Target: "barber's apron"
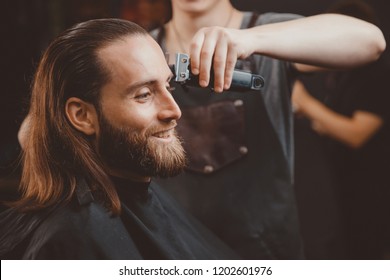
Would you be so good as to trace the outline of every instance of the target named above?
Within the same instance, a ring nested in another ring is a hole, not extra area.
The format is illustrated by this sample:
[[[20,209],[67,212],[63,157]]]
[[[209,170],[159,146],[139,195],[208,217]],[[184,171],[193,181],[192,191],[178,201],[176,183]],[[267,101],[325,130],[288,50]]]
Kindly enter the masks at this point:
[[[182,117],[178,122],[178,132],[182,138],[189,162],[185,172],[174,178],[158,179],[158,182],[195,216],[245,259],[302,259],[303,254],[292,182],[292,151],[291,112],[289,98],[281,96],[281,92],[287,93],[290,80],[287,75],[287,71],[281,73],[280,62],[265,57],[257,67],[253,55],[246,60],[237,62],[236,68],[265,76],[265,86],[263,91],[234,92],[230,91],[217,94],[208,89],[175,85],[176,89],[173,94],[182,111]],[[258,14],[252,13],[245,29],[254,26],[258,19]],[[158,43],[163,46],[164,27],[155,35]],[[273,68],[274,63],[279,65]]]
[[[289,165],[265,107],[262,92],[258,91],[213,93],[210,89],[206,89],[176,85],[174,97],[182,110],[182,117],[178,123],[178,132],[182,139],[189,161],[186,172],[173,178],[158,181],[193,214],[244,258],[263,259],[293,259],[302,258],[302,253],[299,234],[297,217]]]

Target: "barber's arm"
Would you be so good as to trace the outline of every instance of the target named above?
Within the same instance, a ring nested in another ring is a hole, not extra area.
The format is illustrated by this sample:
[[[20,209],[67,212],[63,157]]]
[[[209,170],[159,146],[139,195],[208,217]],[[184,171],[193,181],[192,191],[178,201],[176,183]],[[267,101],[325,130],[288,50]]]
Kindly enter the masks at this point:
[[[305,117],[311,121],[312,127],[317,133],[322,134],[339,141],[352,148],[360,148],[383,126],[383,119],[379,116],[373,113],[359,110],[355,111],[351,117],[344,116],[330,109],[310,95],[308,91],[300,81],[297,81],[294,86],[292,96],[292,100],[294,107],[296,113]]]
[[[260,54],[284,60],[295,62],[298,70],[303,71],[314,71],[318,67],[309,67],[304,65],[312,65],[324,68],[346,68],[358,66],[376,60],[385,49],[386,43],[383,34],[379,28],[372,24],[352,17],[335,14],[324,14],[283,22],[264,25],[242,30],[217,27],[202,28],[195,35],[191,44],[191,66],[194,74],[200,74],[200,86],[206,86],[209,81],[211,64],[214,68],[214,87],[216,91],[222,91],[222,88],[227,89],[230,85],[232,74],[237,58],[244,58],[254,53]]]
[[[31,115],[27,115],[25,119],[23,121],[20,127],[17,135],[19,143],[22,149],[25,149],[27,144],[27,136],[29,131]]]

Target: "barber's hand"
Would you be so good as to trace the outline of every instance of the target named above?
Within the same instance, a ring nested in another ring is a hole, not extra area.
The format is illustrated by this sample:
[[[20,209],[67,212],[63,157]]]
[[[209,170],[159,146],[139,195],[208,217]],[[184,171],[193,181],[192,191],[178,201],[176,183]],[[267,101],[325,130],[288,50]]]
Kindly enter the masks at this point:
[[[293,87],[292,92],[292,102],[293,110],[294,114],[301,117],[305,116],[305,110],[309,105],[310,107],[310,103],[313,98],[308,91],[304,85],[301,81],[298,80],[294,83]]]
[[[251,54],[245,45],[245,31],[236,29],[217,27],[207,27],[199,30],[192,39],[190,52],[191,62],[191,72],[196,75],[199,74],[199,82],[200,86],[205,87],[209,85],[211,67],[213,67],[214,75],[214,92],[222,92],[230,87],[233,73],[236,62],[238,58],[245,58]]]
[[[25,119],[23,121],[19,129],[17,136],[19,143],[22,149],[26,149],[27,143],[27,136],[28,136],[31,124],[31,115],[27,115]]]

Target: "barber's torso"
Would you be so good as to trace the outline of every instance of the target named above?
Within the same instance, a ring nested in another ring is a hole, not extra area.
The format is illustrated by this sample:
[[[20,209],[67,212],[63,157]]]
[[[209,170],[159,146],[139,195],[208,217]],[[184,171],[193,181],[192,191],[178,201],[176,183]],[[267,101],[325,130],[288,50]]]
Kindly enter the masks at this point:
[[[176,86],[174,97],[182,110],[182,117],[178,123],[178,132],[183,138],[189,162],[186,172],[174,178],[157,181],[166,189],[199,219],[244,258],[265,259],[293,259],[302,257],[291,175],[293,158],[292,143],[292,124],[290,102],[290,89],[293,75],[291,64],[270,58],[254,55],[248,59],[237,63],[236,68],[241,69],[262,75],[265,80],[265,87],[260,91],[236,92],[230,90],[221,94],[215,94],[210,89]],[[264,14],[255,20],[255,25],[291,19],[297,17],[292,15]],[[241,28],[247,28],[252,18],[252,13],[245,13]],[[165,48],[164,36],[160,37],[160,45]],[[151,35],[158,39],[158,30],[154,30]]]

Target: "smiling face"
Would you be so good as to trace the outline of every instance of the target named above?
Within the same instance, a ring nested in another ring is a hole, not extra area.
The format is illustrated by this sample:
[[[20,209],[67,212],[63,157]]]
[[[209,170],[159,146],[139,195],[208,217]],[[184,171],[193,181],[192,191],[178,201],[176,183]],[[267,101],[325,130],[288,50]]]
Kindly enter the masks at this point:
[[[109,73],[111,79],[101,90],[99,114],[99,128],[96,132],[98,151],[113,175],[124,177],[130,177],[142,180],[149,176],[172,176],[181,171],[185,163],[185,159],[183,149],[175,133],[176,120],[180,118],[181,112],[170,92],[170,81],[172,74],[158,45],[150,36],[129,36],[104,48],[98,52],[98,56]]]

